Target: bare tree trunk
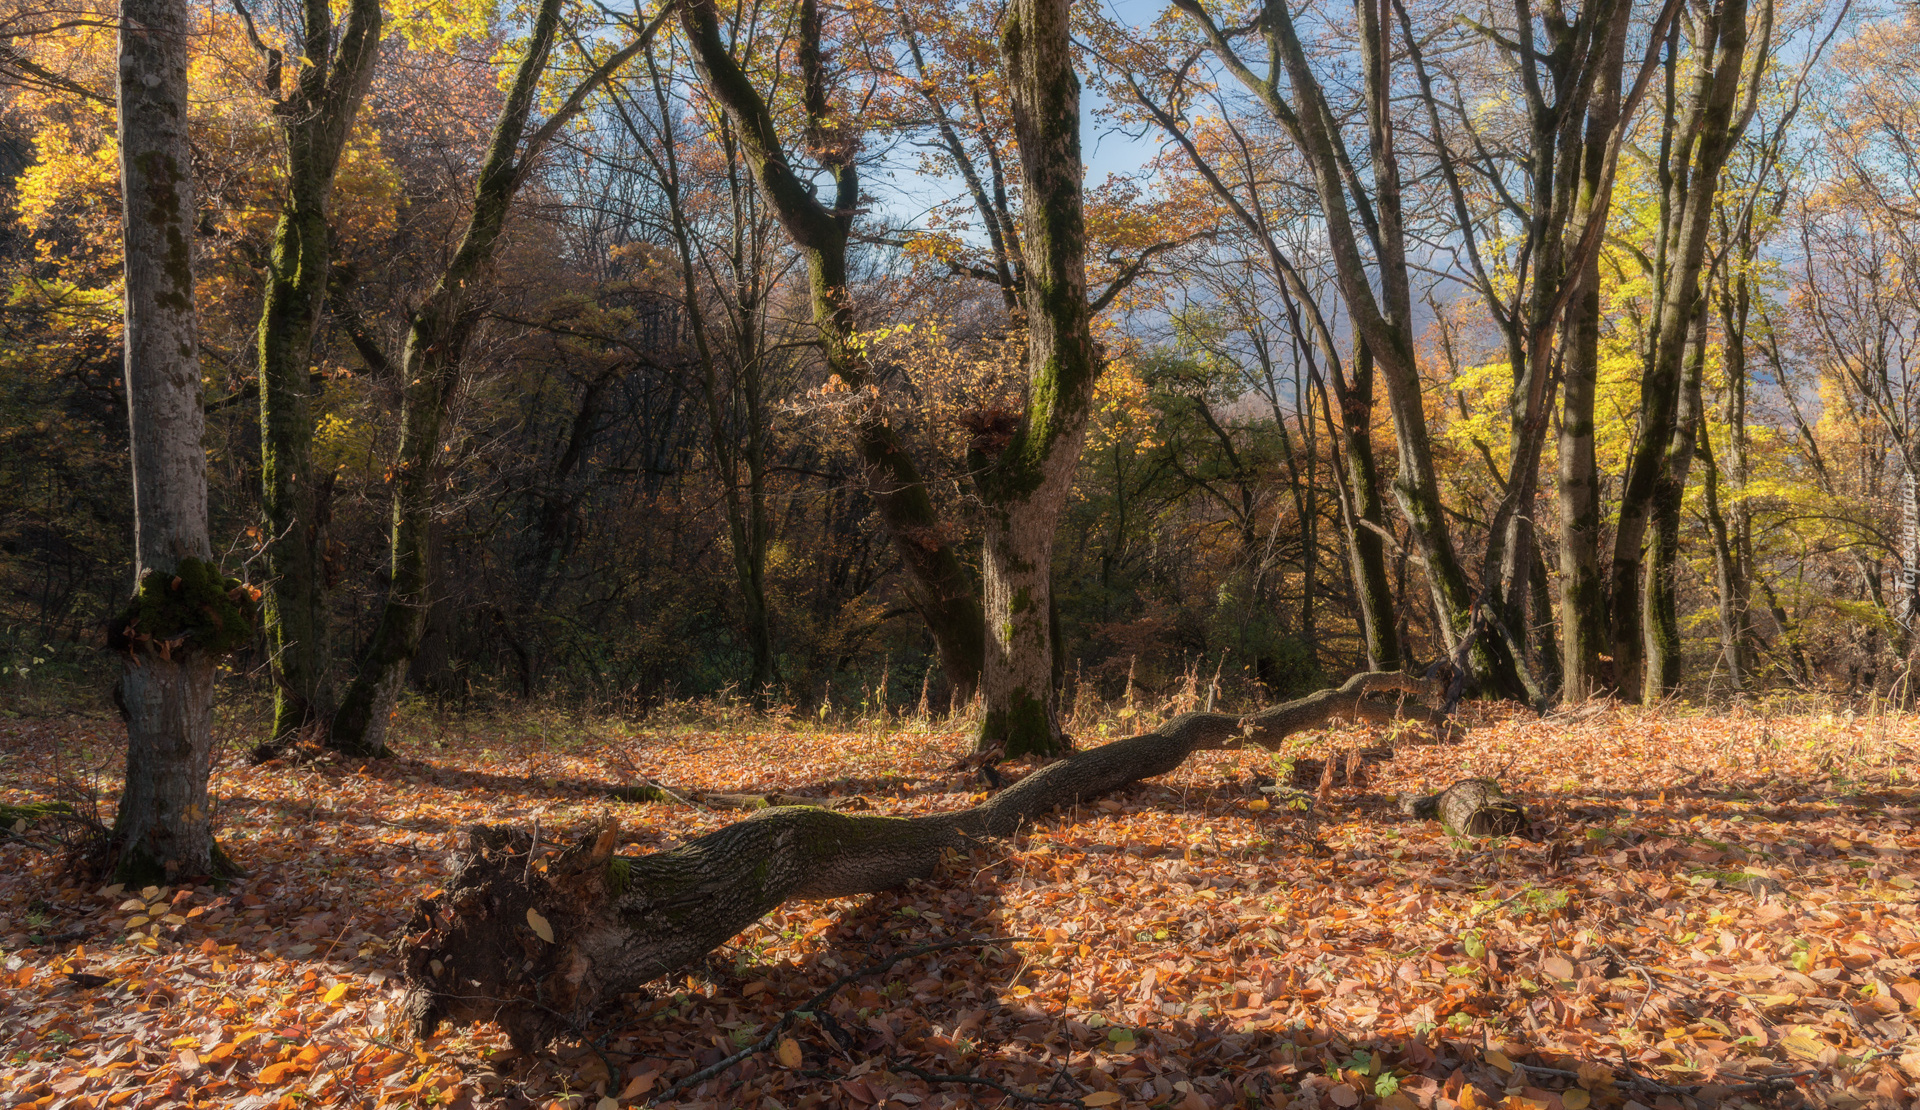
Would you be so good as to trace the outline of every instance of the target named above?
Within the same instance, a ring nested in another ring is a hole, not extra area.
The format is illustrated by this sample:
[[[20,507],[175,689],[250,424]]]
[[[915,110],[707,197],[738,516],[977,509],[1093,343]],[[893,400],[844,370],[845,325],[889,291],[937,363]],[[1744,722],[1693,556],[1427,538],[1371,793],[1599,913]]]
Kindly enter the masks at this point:
[[[179,593],[182,578],[203,581],[211,571],[201,393],[191,241],[195,212],[188,134],[188,6],[185,0],[124,0],[119,23],[119,147],[123,204],[125,357],[135,514],[136,603]],[[212,873],[217,869],[207,782],[211,768],[214,659],[188,639],[172,640],[173,628],[147,629],[167,638],[166,646],[133,646],[117,690],[129,737],[125,785],[112,833],[117,875],[127,882],[151,882]]]
[[[323,0],[308,0],[303,11],[304,64],[298,64],[294,94],[280,100],[281,53],[259,46],[268,67],[263,87],[281,124],[286,149],[288,178],[266,273],[266,289],[257,336],[261,431],[262,494],[266,547],[265,624],[275,683],[275,712],[269,741],[256,755],[270,755],[296,731],[309,726],[329,729],[334,709],[324,573],[328,480],[312,467],[313,418],[309,406],[312,337],[327,293],[331,255],[328,207],[339,162],[378,53],[382,12],[376,0],[354,0],[335,35],[331,7]]]
[[[1455,548],[1440,498],[1413,343],[1411,292],[1397,147],[1390,113],[1391,65],[1386,17],[1390,5],[1372,2],[1356,4],[1368,128],[1371,189],[1362,189],[1341,127],[1284,0],[1266,2],[1258,26],[1265,39],[1270,71],[1264,78],[1252,70],[1199,0],[1174,0],[1201,30],[1209,49],[1249,93],[1258,97],[1299,146],[1313,177],[1325,223],[1323,231],[1355,335],[1377,360],[1400,459],[1392,490],[1423,558],[1447,651],[1466,642],[1474,673],[1495,690],[1518,692],[1521,685],[1511,656],[1497,639],[1479,635],[1474,622],[1475,598]],[[1292,88],[1291,101],[1279,91],[1283,75]]]
[[[1719,469],[1707,434],[1703,426],[1697,440],[1698,458],[1703,467],[1705,509],[1714,549],[1718,621],[1721,635],[1722,657],[1727,666],[1730,684],[1736,692],[1749,688],[1752,670],[1745,631],[1746,614],[1750,600],[1721,500]]]
[[[610,823],[540,871],[527,866],[530,837],[476,828],[445,900],[424,905],[407,943],[408,1013],[417,1035],[429,1035],[442,1021],[497,1021],[524,1051],[587,1019],[602,1005],[704,955],[788,899],[824,899],[877,891],[933,876],[944,854],[1008,835],[1042,815],[1174,770],[1194,751],[1255,746],[1273,749],[1289,734],[1341,717],[1387,722],[1397,715],[1393,698],[1369,699],[1369,692],[1428,693],[1425,683],[1400,674],[1361,674],[1341,686],[1249,716],[1188,712],[1152,731],[1054,761],[971,810],[907,818],[846,815],[811,806],[772,807],[673,850],[630,859],[612,857],[617,831]]]
[[[1008,756],[1057,754],[1061,748],[1055,688],[1051,579],[1054,532],[1079,459],[1093,388],[1103,365],[1092,347],[1085,261],[1086,244],[1079,128],[1079,82],[1074,67],[1067,0],[1014,0],[1001,31],[1023,184],[1027,389],[1026,413],[1004,445],[978,434],[970,454],[989,465],[975,468],[986,511],[984,556],[987,645],[983,674],[984,714],[977,747],[1002,749]]]
[[[1601,321],[1598,252],[1586,259],[1581,278],[1581,289],[1570,309],[1571,346],[1563,370],[1563,404],[1559,432],[1560,625],[1562,678],[1561,697],[1568,701],[1582,701],[1599,693],[1607,684],[1600,672],[1600,657],[1609,645],[1606,624],[1607,611],[1599,555],[1602,520],[1594,439]]]

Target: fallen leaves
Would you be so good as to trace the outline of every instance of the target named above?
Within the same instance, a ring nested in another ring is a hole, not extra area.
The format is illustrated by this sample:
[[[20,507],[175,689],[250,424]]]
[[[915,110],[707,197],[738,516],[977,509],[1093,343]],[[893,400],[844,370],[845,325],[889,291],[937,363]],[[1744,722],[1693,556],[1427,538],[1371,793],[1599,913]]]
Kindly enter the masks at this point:
[[[25,845],[0,844],[0,1030],[13,1102],[76,1110],[161,1103],[376,1108],[523,1101],[570,1110],[631,1106],[764,1036],[780,1017],[852,967],[930,941],[1016,934],[1034,941],[912,959],[876,981],[857,983],[732,1072],[681,1092],[681,1106],[1010,1106],[994,1088],[930,1081],[907,1071],[983,1078],[1030,1097],[1079,1098],[1085,1107],[1307,1106],[1616,1108],[1709,1090],[1766,1105],[1775,1075],[1810,1098],[1906,1101],[1920,1081],[1920,942],[1912,864],[1920,799],[1901,765],[1833,753],[1875,750],[1864,726],[1841,718],[1711,718],[1614,711],[1572,720],[1487,716],[1456,746],[1409,743],[1311,813],[1267,801],[1258,785],[1280,769],[1262,753],[1209,753],[1173,775],[1035,826],[1005,849],[957,859],[938,880],[870,898],[783,906],[705,966],[604,1018],[594,1037],[541,1060],[514,1059],[489,1026],[401,1049],[394,936],[417,898],[443,885],[445,858],[466,823],[533,824],[564,844],[610,807],[589,787],[647,776],[705,791],[865,798],[875,812],[911,815],[969,805],[976,783],[949,770],[967,746],[963,730],[651,734],[620,726],[553,745],[508,718],[399,725],[395,742],[429,759],[251,768],[225,763],[216,782],[223,841],[252,872],[230,888],[76,886]],[[1461,841],[1396,814],[1391,796],[1507,768],[1506,787],[1542,817],[1538,840]],[[51,795],[59,757],[112,765],[117,737],[94,722],[0,724],[7,782]],[[620,807],[624,855],[667,848],[738,818],[736,813],[652,804]],[[1360,732],[1310,736],[1296,750],[1323,756],[1379,742]],[[1913,742],[1913,721],[1888,721],[1889,744]],[[553,944],[553,924],[533,914],[528,929]]]

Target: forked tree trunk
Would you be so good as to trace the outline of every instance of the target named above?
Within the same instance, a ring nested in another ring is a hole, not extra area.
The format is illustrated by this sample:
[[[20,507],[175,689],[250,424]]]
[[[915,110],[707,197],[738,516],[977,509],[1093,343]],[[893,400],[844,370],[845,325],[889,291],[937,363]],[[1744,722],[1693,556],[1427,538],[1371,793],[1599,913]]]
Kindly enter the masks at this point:
[[[304,727],[329,728],[334,709],[323,558],[327,541],[322,478],[312,466],[313,416],[310,408],[312,337],[328,288],[331,250],[328,206],[341,156],[371,74],[380,39],[381,12],[378,0],[353,0],[335,37],[331,8],[324,0],[309,0],[303,13],[304,55],[314,63],[299,65],[294,93],[285,101],[277,100],[282,62],[278,51],[267,51],[267,90],[283,129],[288,176],[266,274],[266,288],[257,337],[261,429],[262,507],[267,538],[264,617],[275,687],[274,717],[266,755]]]
[[[1651,528],[1658,524],[1656,501],[1673,495],[1667,471],[1670,461],[1690,462],[1693,442],[1686,439],[1684,459],[1671,453],[1683,401],[1685,361],[1701,299],[1701,282],[1721,172],[1756,110],[1760,72],[1771,52],[1773,0],[1724,0],[1688,26],[1693,56],[1683,63],[1677,40],[1669,46],[1669,75],[1659,167],[1663,221],[1652,265],[1656,296],[1643,366],[1639,436],[1622,485],[1610,580],[1610,620],[1617,693],[1628,701],[1665,690],[1668,676],[1648,672],[1646,609],[1660,602],[1647,593],[1644,558]],[[1681,65],[1690,66],[1688,91],[1683,104],[1675,86]],[[1753,37],[1747,28],[1750,9],[1757,14]]]
[[[127,0],[121,5],[119,31],[119,146],[123,205],[125,358],[134,495],[136,589],[152,575],[161,583],[173,580],[185,564],[210,560],[202,410],[191,243],[195,210],[188,137],[188,6],[184,0]],[[213,658],[182,641],[175,650],[131,650],[116,694],[129,730],[126,781],[112,834],[118,875],[135,883],[213,873],[215,859],[208,788],[212,745]]]
[[[1342,716],[1383,722],[1396,716],[1397,702],[1370,693],[1426,694],[1424,682],[1402,674],[1361,674],[1341,686],[1249,716],[1188,712],[1152,731],[1053,761],[973,809],[913,818],[851,816],[805,805],[770,808],[670,851],[634,858],[613,857],[618,834],[611,822],[541,869],[529,865],[530,838],[524,833],[476,828],[444,898],[424,902],[407,939],[408,1014],[418,1035],[429,1035],[442,1021],[497,1021],[523,1051],[587,1021],[599,1007],[706,954],[787,900],[833,898],[878,891],[934,875],[945,854],[1009,835],[1042,815],[1174,770],[1193,752],[1247,746],[1273,748],[1286,736]]]

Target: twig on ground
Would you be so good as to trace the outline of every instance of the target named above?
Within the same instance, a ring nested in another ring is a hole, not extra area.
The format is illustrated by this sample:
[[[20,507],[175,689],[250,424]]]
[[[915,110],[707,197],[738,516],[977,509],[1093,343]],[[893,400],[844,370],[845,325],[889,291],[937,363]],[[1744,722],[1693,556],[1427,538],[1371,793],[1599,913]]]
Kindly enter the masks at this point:
[[[1632,962],[1614,946],[1608,944],[1607,949],[1620,963],[1622,967],[1640,974],[1647,984],[1647,991],[1635,1013],[1630,1025],[1636,1028],[1641,1015],[1657,989],[1655,981],[1650,971],[1641,965]]]

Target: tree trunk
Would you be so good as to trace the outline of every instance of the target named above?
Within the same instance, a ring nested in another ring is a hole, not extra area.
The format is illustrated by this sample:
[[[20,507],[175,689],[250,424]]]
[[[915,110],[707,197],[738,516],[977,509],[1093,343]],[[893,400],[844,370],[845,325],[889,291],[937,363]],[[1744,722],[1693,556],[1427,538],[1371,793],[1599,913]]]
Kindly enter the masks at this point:
[[[195,213],[188,133],[188,6],[184,0],[124,0],[119,25],[119,147],[123,204],[125,358],[134,498],[136,589],[156,589],[211,558],[191,242]],[[175,647],[130,650],[117,693],[130,738],[125,785],[111,836],[118,876],[129,883],[213,874],[216,864],[208,786],[212,747],[213,657],[184,640]]]
[[[984,715],[977,743],[979,750],[999,750],[1009,757],[1057,754],[1062,748],[1054,664],[1055,635],[1051,589],[1052,550],[1059,512],[1070,488],[1080,439],[1077,435],[1072,446],[1055,451],[1038,491],[1009,503],[987,504],[983,556],[988,645],[982,679]]]
[[[684,0],[679,15],[703,86],[733,120],[754,179],[776,218],[807,262],[812,312],[825,365],[852,392],[870,385],[869,368],[853,343],[855,324],[847,273],[847,238],[860,197],[855,130],[833,117],[821,52],[819,13],[813,0],[803,0],[798,32],[809,140],[836,183],[831,208],[793,170],[778,136],[773,113],[723,39],[714,0]],[[859,417],[853,434],[864,482],[901,562],[911,603],[927,622],[956,699],[969,700],[981,675],[986,644],[978,598],[916,466],[883,414]]]
[[[1721,635],[1722,657],[1727,666],[1730,684],[1736,693],[1748,688],[1751,672],[1744,627],[1749,601],[1745,580],[1738,563],[1720,496],[1720,474],[1706,431],[1702,427],[1698,441],[1698,458],[1703,467],[1705,509],[1714,549],[1718,623]]]
[[[457,386],[464,347],[479,320],[471,305],[490,265],[514,199],[540,152],[562,125],[582,108],[588,95],[651,41],[665,13],[576,84],[564,103],[521,143],[559,25],[560,0],[542,0],[483,158],[468,225],[452,260],[424,301],[411,314],[401,366],[402,395],[400,444],[392,473],[393,499],[389,588],[374,632],[359,661],[358,672],[335,715],[330,743],[345,753],[385,755],[387,731],[424,628],[430,604],[431,518],[441,477],[440,436],[449,405]]]
[[[1024,191],[1022,247],[1025,266],[1027,397],[1025,414],[1004,445],[986,433],[976,434],[970,455],[979,461],[977,484],[986,507],[985,576],[987,647],[983,677],[984,714],[977,747],[999,748],[1009,756],[1058,754],[1061,747],[1052,665],[1054,655],[1051,584],[1053,535],[1078,462],[1094,386],[1103,365],[1092,346],[1085,266],[1086,246],[1079,125],[1079,82],[1074,69],[1067,0],[1016,0],[1007,11],[1001,34]]]
[[[1373,369],[1371,357],[1362,345],[1355,352],[1353,376],[1338,392],[1340,407],[1339,432],[1354,520],[1348,530],[1350,555],[1370,669],[1393,670],[1402,667],[1402,645],[1394,623],[1394,599],[1386,568],[1386,517],[1372,445]]]
[[[257,336],[261,434],[263,524],[267,535],[264,617],[275,687],[274,718],[268,744],[258,754],[270,755],[299,729],[329,729],[334,709],[323,562],[326,544],[325,478],[312,470],[311,451],[314,427],[309,405],[313,331],[327,293],[330,265],[329,199],[342,153],[378,54],[382,10],[376,0],[354,0],[335,39],[330,6],[310,0],[304,8],[305,56],[313,61],[298,67],[294,96],[279,102],[280,53],[267,52],[269,93],[284,131],[288,176],[266,274],[266,291]]]
[[[1570,309],[1572,340],[1563,375],[1563,404],[1559,431],[1560,627],[1563,700],[1580,702],[1599,693],[1607,684],[1600,671],[1600,657],[1609,647],[1606,623],[1607,611],[1599,558],[1602,519],[1594,438],[1601,322],[1598,253],[1586,260],[1580,293]]]
[[[1653,523],[1647,557],[1644,603],[1646,661],[1643,698],[1653,702],[1677,692],[1682,676],[1684,660],[1678,613],[1678,567],[1684,492],[1696,449],[1702,402],[1702,379],[1706,354],[1706,303],[1701,300],[1695,314],[1672,432],[1650,507]]]
[[[933,875],[947,851],[966,851],[984,839],[1007,837],[1038,817],[1176,769],[1192,752],[1245,746],[1276,747],[1286,736],[1342,716],[1387,721],[1397,714],[1393,699],[1368,699],[1371,692],[1426,693],[1422,681],[1398,674],[1362,674],[1342,685],[1250,716],[1188,712],[1152,731],[1054,761],[972,809],[913,818],[851,816],[805,805],[770,808],[670,851],[629,859],[612,857],[618,831],[610,822],[540,870],[528,865],[529,836],[476,828],[444,898],[424,903],[407,941],[408,1014],[418,1035],[430,1035],[442,1021],[497,1021],[524,1052],[589,1019],[600,1006],[704,955],[788,899],[822,899],[874,892]]]
[[[1475,632],[1475,599],[1453,543],[1440,498],[1412,336],[1411,288],[1397,151],[1390,114],[1391,61],[1382,20],[1384,5],[1356,4],[1363,64],[1372,194],[1362,192],[1341,127],[1284,2],[1267,3],[1260,21],[1271,70],[1265,79],[1253,72],[1199,0],[1175,0],[1175,6],[1195,20],[1213,53],[1248,92],[1260,99],[1301,149],[1320,201],[1327,247],[1356,338],[1372,352],[1384,384],[1399,457],[1393,491],[1424,561],[1446,648],[1450,654],[1464,639],[1474,674],[1491,689],[1516,692],[1522,688],[1511,657],[1496,640]],[[1292,88],[1291,102],[1279,92],[1283,74]]]
[[[1693,24],[1692,74],[1683,114],[1678,103],[1673,79],[1682,63],[1677,32],[1669,46],[1668,86],[1659,162],[1662,220],[1652,266],[1655,289],[1654,319],[1643,366],[1640,433],[1623,483],[1610,580],[1611,627],[1616,687],[1622,697],[1633,701],[1645,691],[1668,688],[1668,677],[1647,671],[1648,635],[1643,614],[1659,603],[1644,594],[1643,552],[1663,489],[1671,485],[1665,475],[1681,407],[1688,347],[1701,304],[1701,279],[1721,171],[1755,110],[1759,71],[1770,54],[1772,2],[1759,0],[1759,48],[1753,52],[1753,79],[1748,79],[1748,0],[1724,0]],[[1692,439],[1688,439],[1682,466],[1693,456]],[[1745,104],[1737,103],[1745,84]]]

